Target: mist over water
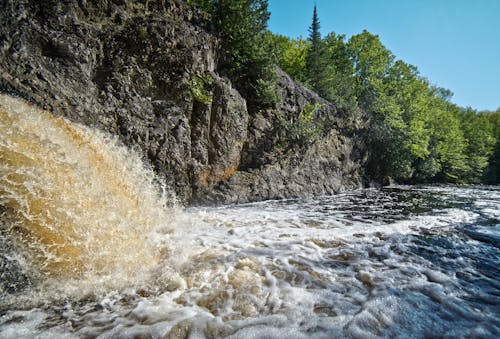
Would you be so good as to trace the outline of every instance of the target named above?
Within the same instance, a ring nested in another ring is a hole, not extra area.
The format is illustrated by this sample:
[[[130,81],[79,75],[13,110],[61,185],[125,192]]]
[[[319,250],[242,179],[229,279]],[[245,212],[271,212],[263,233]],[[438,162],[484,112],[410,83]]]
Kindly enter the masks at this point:
[[[142,164],[140,157],[105,134],[77,125],[10,97],[0,96],[0,239],[0,337],[72,337],[131,338],[136,336],[178,338],[228,337],[232,338],[433,337],[500,337],[500,187],[395,187],[378,190],[360,190],[330,197],[264,202],[215,208],[192,208],[181,210],[167,207],[152,172]]]

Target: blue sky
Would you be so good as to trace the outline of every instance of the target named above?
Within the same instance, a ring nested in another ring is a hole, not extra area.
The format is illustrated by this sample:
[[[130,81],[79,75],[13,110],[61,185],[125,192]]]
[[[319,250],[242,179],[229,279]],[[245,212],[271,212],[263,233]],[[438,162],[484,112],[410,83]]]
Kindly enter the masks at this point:
[[[468,106],[480,110],[494,110],[500,107],[500,0],[316,0],[322,35],[334,31],[349,37],[366,29],[370,32],[379,36],[383,44],[399,59],[417,66],[422,76],[426,77],[432,84],[450,89],[454,94],[452,102],[464,107]],[[313,10],[314,0],[268,0],[271,14],[269,29],[275,33],[294,37],[307,37]]]

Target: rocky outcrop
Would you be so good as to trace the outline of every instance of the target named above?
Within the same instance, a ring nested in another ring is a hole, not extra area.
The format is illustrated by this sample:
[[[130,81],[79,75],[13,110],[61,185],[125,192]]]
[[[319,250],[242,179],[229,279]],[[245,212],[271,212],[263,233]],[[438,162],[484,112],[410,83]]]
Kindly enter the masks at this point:
[[[353,117],[347,116],[331,103],[321,98],[315,93],[296,83],[285,73],[278,70],[277,92],[280,99],[276,107],[252,115],[249,124],[248,135],[242,155],[243,159],[240,169],[227,179],[219,182],[215,188],[200,195],[199,199],[205,202],[223,201],[233,203],[271,199],[277,199],[315,195],[324,195],[336,193],[344,190],[360,188],[363,184],[362,175],[362,166],[366,160],[365,147],[361,134],[360,122]],[[331,120],[326,124],[326,131],[311,144],[291,150],[282,148],[278,131],[280,118],[295,119],[308,105],[314,105],[318,107],[316,114],[317,120],[328,116]]]
[[[49,1],[19,0],[0,3],[0,89],[28,97],[56,114],[116,134],[128,145],[137,147],[180,200],[190,203],[237,202],[274,198],[330,193],[361,186],[360,168],[363,162],[363,148],[358,137],[356,123],[314,93],[295,83],[284,72],[278,71],[277,91],[280,100],[276,107],[249,113],[245,100],[232,85],[230,81],[219,74],[217,64],[219,41],[207,17],[179,0],[135,1],[130,0],[72,1]],[[292,152],[281,147],[277,128],[280,119],[297,117],[307,104],[321,103],[315,117],[330,116],[330,125],[314,143]]]

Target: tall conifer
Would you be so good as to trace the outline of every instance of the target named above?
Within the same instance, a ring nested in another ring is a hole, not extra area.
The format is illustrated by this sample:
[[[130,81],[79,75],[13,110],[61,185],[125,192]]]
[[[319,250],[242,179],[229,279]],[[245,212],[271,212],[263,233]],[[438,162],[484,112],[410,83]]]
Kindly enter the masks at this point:
[[[308,51],[306,62],[306,66],[309,74],[309,78],[311,82],[310,85],[319,95],[324,97],[326,95],[325,80],[325,71],[323,53],[323,43],[321,39],[320,24],[317,13],[317,8],[315,3],[314,7],[312,23],[309,29],[309,35],[308,40],[310,41],[311,45]]]

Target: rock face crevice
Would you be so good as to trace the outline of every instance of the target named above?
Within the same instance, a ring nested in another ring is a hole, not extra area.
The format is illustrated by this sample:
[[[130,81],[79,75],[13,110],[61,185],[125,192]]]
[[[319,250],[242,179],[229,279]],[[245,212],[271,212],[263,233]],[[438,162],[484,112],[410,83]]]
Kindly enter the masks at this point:
[[[23,94],[58,115],[118,135],[125,144],[138,148],[157,173],[175,193],[178,199],[187,203],[227,203],[331,193],[358,187],[362,184],[361,172],[365,156],[364,148],[357,120],[344,115],[334,104],[325,101],[278,70],[277,93],[280,101],[273,107],[249,112],[245,99],[218,70],[217,60],[220,50],[220,41],[207,16],[179,0],[135,1],[130,0],[70,1],[50,1],[20,0],[1,2],[0,7],[0,90]],[[296,150],[283,150],[277,129],[280,119],[296,119],[308,104],[318,104],[317,118],[330,117],[328,126],[314,142]]]

